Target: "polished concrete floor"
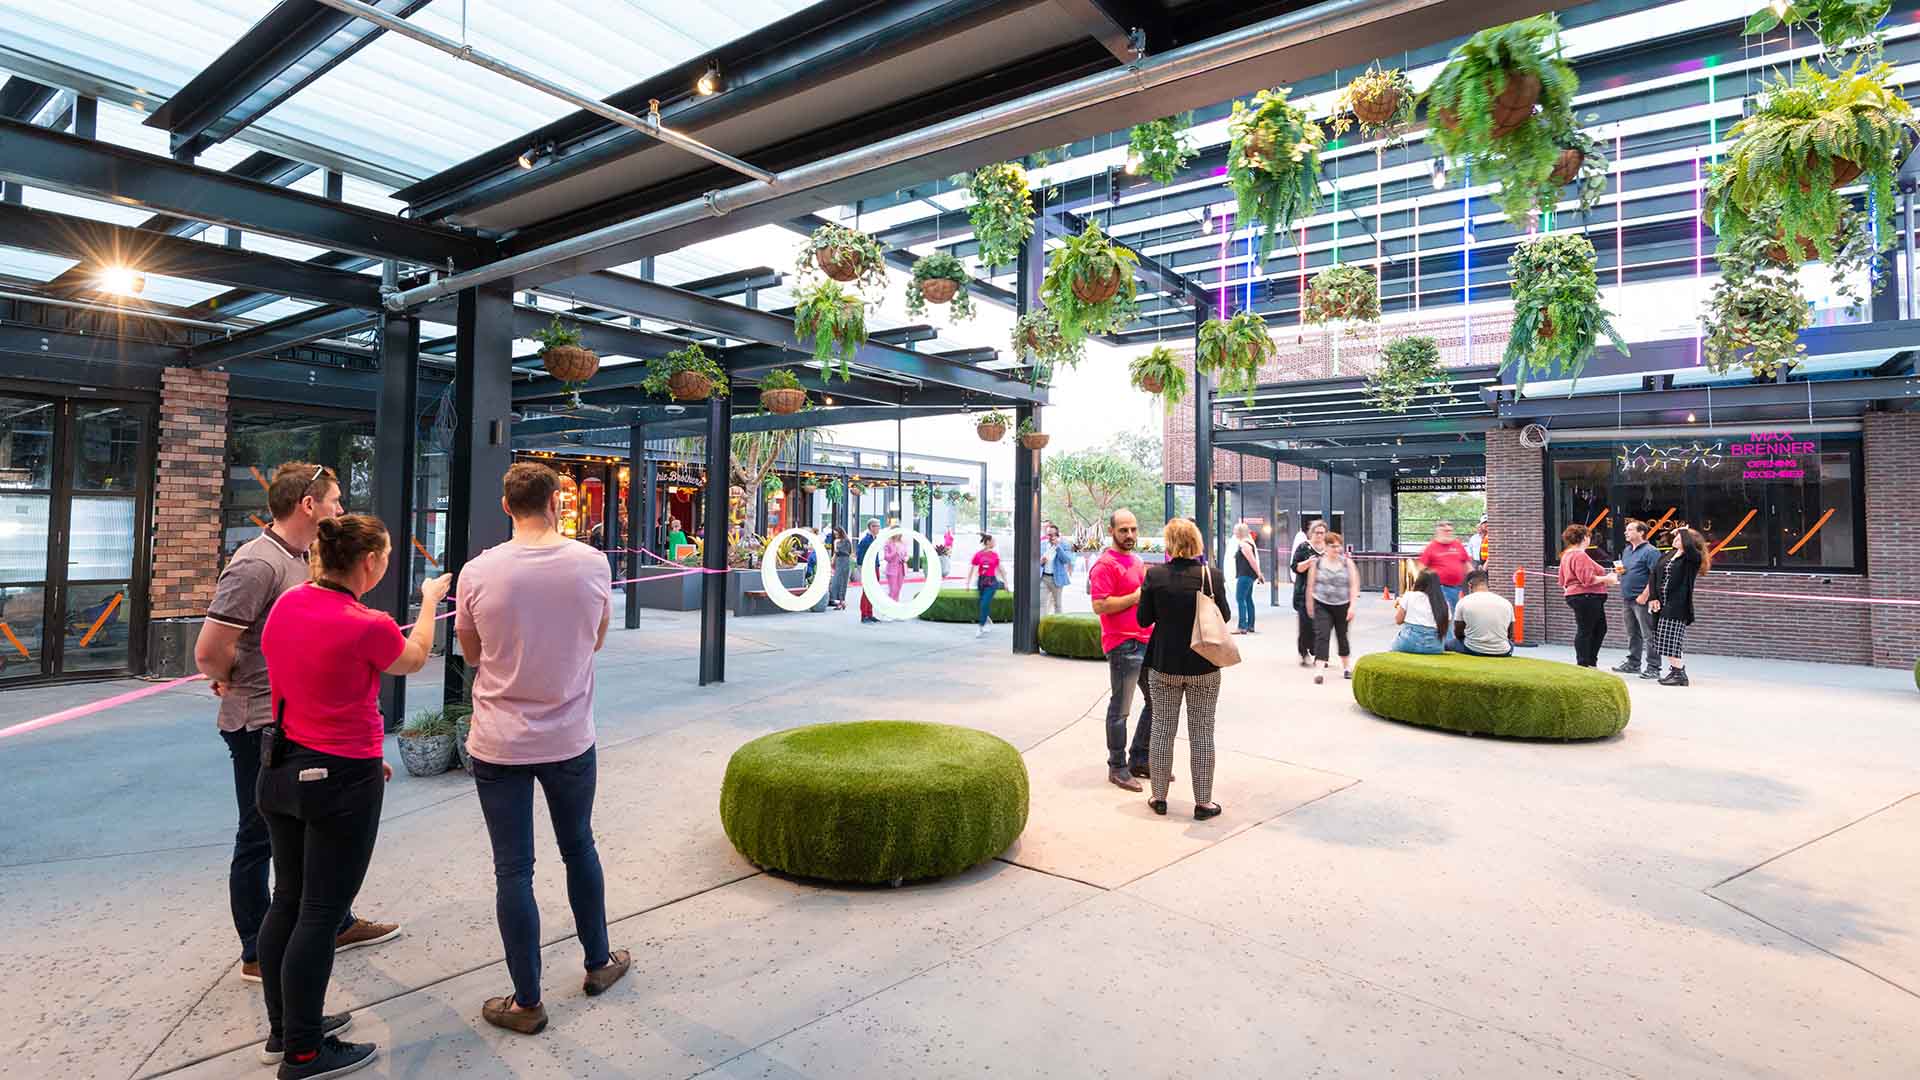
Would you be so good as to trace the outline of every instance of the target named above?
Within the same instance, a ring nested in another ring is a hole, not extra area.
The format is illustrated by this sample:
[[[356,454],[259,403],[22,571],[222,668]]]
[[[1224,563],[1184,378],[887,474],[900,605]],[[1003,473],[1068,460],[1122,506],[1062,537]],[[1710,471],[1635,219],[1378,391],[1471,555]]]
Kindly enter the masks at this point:
[[[329,1005],[357,1012],[355,1037],[383,1046],[367,1077],[1257,1076],[1262,1077],[1915,1077],[1920,1071],[1920,702],[1907,672],[1697,657],[1690,689],[1630,681],[1635,717],[1620,738],[1567,746],[1451,736],[1377,720],[1358,710],[1344,681],[1314,687],[1291,655],[1291,612],[1265,609],[1245,665],[1227,672],[1218,723],[1217,820],[1193,822],[1183,756],[1168,818],[1104,781],[1104,665],[1009,654],[1006,627],[979,641],[968,627],[903,622],[862,628],[851,615],[785,615],[733,621],[727,684],[695,687],[695,616],[649,612],[643,630],[613,633],[599,664],[601,775],[597,822],[615,945],[634,951],[633,975],[602,998],[578,990],[579,953],[545,822],[538,854],[551,1028],[533,1039],[486,1027],[479,1004],[509,989],[494,924],[489,849],[468,779],[395,777],[360,913],[406,924],[403,938],[337,958]],[[0,1072],[9,1077],[254,1077],[265,1023],[257,986],[240,981],[224,883],[232,814],[230,773],[205,689],[186,689],[0,744],[0,957],[15,1018],[0,1031]],[[832,889],[761,874],[731,850],[717,822],[717,787],[730,751],[756,734],[808,722],[893,717],[963,723],[999,733],[1025,752],[1034,784],[1031,826],[1005,856],[947,882],[898,889]],[[0,694],[0,724],[26,719],[131,686],[105,683]],[[1388,613],[1369,600],[1356,645],[1385,647]],[[413,680],[418,704],[438,694],[432,679]]]

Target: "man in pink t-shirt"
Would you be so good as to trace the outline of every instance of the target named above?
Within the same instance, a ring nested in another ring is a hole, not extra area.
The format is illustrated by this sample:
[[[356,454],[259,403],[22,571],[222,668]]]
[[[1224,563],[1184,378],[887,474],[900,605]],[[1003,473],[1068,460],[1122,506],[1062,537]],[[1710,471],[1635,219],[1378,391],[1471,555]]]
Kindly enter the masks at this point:
[[[473,665],[471,730],[467,742],[477,794],[492,843],[496,878],[496,908],[514,994],[485,1001],[481,1014],[490,1024],[525,1034],[537,1034],[548,1023],[541,993],[539,916],[533,893],[533,789],[537,780],[544,794],[566,871],[568,895],[584,957],[586,994],[599,994],[626,973],[631,962],[628,950],[609,951],[603,874],[590,824],[598,771],[593,716],[594,656],[604,644],[611,613],[610,566],[603,553],[558,532],[560,478],[543,464],[519,463],[506,473],[502,506],[513,519],[513,538],[469,561],[459,572],[456,630],[463,653]]]
[[[1143,663],[1151,634],[1138,623],[1137,608],[1146,570],[1145,563],[1133,552],[1138,540],[1137,519],[1128,509],[1114,510],[1109,523],[1112,544],[1093,563],[1088,574],[1088,592],[1101,624],[1103,650],[1108,660],[1111,690],[1106,717],[1109,782],[1135,793],[1144,789],[1137,778],[1148,777],[1148,751],[1151,732],[1151,702]],[[1136,686],[1143,704],[1130,747],[1127,740],[1126,721]]]

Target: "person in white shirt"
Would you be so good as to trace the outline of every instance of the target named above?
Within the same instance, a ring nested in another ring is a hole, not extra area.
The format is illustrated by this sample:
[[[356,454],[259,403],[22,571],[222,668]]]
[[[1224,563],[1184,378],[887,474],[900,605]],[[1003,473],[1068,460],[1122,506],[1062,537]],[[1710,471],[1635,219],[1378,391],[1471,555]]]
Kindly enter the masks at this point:
[[[1476,570],[1469,573],[1464,582],[1466,593],[1455,607],[1454,634],[1445,641],[1446,650],[1470,655],[1500,657],[1513,655],[1512,632],[1514,609],[1510,602],[1488,588],[1488,574],[1483,570]]]

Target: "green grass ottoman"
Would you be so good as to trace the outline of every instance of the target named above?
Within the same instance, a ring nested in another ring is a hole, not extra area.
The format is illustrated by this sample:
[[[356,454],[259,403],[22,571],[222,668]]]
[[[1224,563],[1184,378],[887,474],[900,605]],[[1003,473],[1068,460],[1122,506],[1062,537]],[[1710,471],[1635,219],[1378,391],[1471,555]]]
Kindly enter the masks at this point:
[[[1096,614],[1071,614],[1056,614],[1043,616],[1038,627],[1038,642],[1042,652],[1061,657],[1102,661],[1105,657],[1101,645],[1100,625]]]
[[[924,620],[940,622],[974,624],[978,617],[978,590],[956,589],[942,589],[929,609],[919,616]],[[1010,590],[1003,588],[997,591],[990,604],[989,618],[992,623],[1010,623],[1013,618],[1014,595]]]
[[[1594,739],[1618,734],[1630,720],[1630,701],[1624,682],[1615,675],[1567,664],[1527,658],[1486,658],[1453,654],[1425,655],[1389,652],[1364,655],[1354,667],[1353,694],[1360,706],[1390,720],[1465,733],[1537,739]]]
[[[1023,831],[1029,810],[1029,783],[1024,761],[1015,747],[985,732],[949,725],[896,721],[867,721],[807,726],[764,736],[741,747],[730,759],[722,785],[720,811],[724,832],[740,853],[758,866],[800,877],[852,883],[897,883],[952,875],[1004,852]]]

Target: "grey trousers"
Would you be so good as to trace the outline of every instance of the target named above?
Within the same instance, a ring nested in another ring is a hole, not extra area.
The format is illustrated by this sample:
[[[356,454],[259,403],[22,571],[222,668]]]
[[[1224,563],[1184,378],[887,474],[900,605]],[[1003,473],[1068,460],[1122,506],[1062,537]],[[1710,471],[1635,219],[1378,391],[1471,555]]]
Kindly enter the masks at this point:
[[[1220,674],[1217,670],[1209,674],[1193,676],[1169,675],[1156,671],[1148,673],[1153,707],[1149,763],[1153,799],[1160,802],[1166,798],[1172,775],[1173,747],[1183,696],[1187,707],[1187,722],[1194,801],[1196,805],[1210,805],[1215,762],[1215,714],[1220,685]]]
[[[1627,599],[1628,663],[1640,664],[1644,658],[1646,666],[1657,670],[1661,664],[1660,655],[1654,644],[1654,616],[1646,605]]]
[[[1063,586],[1054,582],[1051,578],[1042,577],[1042,615],[1062,613],[1063,608]]]

